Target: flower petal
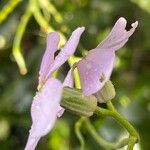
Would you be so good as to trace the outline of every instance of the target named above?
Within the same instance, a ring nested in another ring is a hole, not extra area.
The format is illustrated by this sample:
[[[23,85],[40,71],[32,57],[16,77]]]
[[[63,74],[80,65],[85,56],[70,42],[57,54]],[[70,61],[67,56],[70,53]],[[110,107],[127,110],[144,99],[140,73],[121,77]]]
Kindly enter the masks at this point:
[[[138,24],[138,22],[136,22],[132,24],[132,28],[128,31],[127,32],[125,28],[126,26],[126,20],[122,17],[118,19],[111,32],[105,40],[97,46],[98,47],[94,49],[89,52],[85,59],[81,60],[77,65],[77,69],[78,67],[80,77],[82,89],[83,89],[83,93],[87,96],[95,93],[101,89],[105,83],[106,82],[108,81],[112,72],[114,62],[115,58],[115,51],[120,48],[127,42],[129,37],[133,34]]]
[[[47,76],[52,64],[53,64],[54,60],[54,54],[57,49],[59,41],[59,36],[57,32],[52,32],[48,34],[47,39],[47,46],[44,54],[42,60],[39,73],[40,77],[39,75],[39,83],[42,83],[46,81]]]
[[[65,110],[64,108],[59,105],[57,115],[58,118],[62,116]]]
[[[131,25],[133,27],[128,31],[124,28],[126,28],[126,24],[127,22],[125,18],[122,17],[118,19],[113,28],[111,32],[105,40],[100,43],[97,47],[98,48],[104,49],[107,50],[114,50],[114,51],[119,49],[127,42],[129,37],[133,34],[138,24],[138,22],[137,21]]]
[[[74,67],[72,67],[69,71],[63,83],[63,87],[68,87],[72,88],[74,83],[74,79],[73,74]]]
[[[49,72],[48,76],[52,76],[50,75],[59,67],[63,64],[64,64],[67,59],[73,54],[74,54],[75,51],[79,42],[81,34],[82,34],[85,28],[84,27],[80,27],[78,28],[74,31],[69,39],[58,55],[56,57],[52,67]]]
[[[90,51],[90,52],[85,59],[83,59],[77,64],[77,68],[79,72],[81,84],[84,95],[88,96],[95,93],[102,88],[102,87],[105,83],[110,77],[112,71],[115,58],[115,53],[112,51],[101,51],[101,50],[97,48],[95,49]]]
[[[62,85],[59,80],[58,80],[54,78],[49,78],[51,79],[48,79],[43,87],[40,92],[38,92],[36,96],[34,98],[31,108],[31,110],[32,124],[28,140],[25,150],[33,150],[36,146],[40,138],[48,133],[53,127],[57,118],[57,115],[60,110],[60,105],[59,103],[61,99],[62,89]]]
[[[72,67],[67,74],[67,75],[63,83],[63,87],[68,87],[72,88],[74,83],[73,70],[75,69]],[[65,110],[64,108],[60,106],[59,109],[59,113],[58,111],[57,117],[61,117]]]

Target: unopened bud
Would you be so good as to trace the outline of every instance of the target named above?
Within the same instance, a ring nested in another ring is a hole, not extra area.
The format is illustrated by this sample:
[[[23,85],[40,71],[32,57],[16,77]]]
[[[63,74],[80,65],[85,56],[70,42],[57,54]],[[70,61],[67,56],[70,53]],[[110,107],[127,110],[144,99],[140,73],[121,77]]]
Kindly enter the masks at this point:
[[[116,95],[114,86],[110,80],[108,80],[105,84],[101,90],[94,94],[96,97],[98,101],[98,102],[103,103],[105,103],[109,100],[113,99],[115,96]]]
[[[61,106],[65,108],[65,109],[70,111],[78,115],[84,116],[88,117],[93,115],[93,113],[95,110],[97,105],[97,101],[96,97],[92,95],[90,96],[84,96],[80,90],[78,90],[71,88],[65,87],[63,91],[63,95],[60,105],[61,103]]]

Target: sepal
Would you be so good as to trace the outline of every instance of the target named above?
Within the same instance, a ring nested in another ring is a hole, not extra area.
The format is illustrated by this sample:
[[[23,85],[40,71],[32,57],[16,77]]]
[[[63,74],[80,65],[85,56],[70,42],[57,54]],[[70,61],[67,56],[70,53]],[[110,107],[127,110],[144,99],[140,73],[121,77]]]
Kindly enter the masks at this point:
[[[97,106],[97,100],[95,96],[93,95],[89,96],[85,96],[83,95],[81,90],[77,90],[72,88],[66,87],[63,90],[63,95],[60,105],[61,103],[61,106],[65,108],[65,109],[74,113],[78,115],[89,117],[93,115],[93,113],[95,110]]]
[[[110,80],[108,80],[105,84],[101,90],[94,94],[98,101],[98,102],[102,103],[106,103],[109,99],[110,100],[114,98],[116,94],[114,86]]]

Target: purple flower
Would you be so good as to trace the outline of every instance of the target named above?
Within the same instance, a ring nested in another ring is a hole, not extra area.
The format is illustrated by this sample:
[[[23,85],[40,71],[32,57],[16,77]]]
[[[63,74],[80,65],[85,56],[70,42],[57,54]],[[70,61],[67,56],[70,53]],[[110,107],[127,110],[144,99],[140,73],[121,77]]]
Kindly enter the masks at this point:
[[[32,126],[31,127],[29,136],[27,144],[25,150],[34,150],[40,138],[45,135],[52,129],[57,118],[58,110],[60,106],[59,103],[61,99],[62,87],[62,85],[60,81],[54,78],[49,78],[40,92],[37,93],[33,100],[31,107]]]
[[[54,53],[56,52],[59,41],[59,35],[55,32],[50,33],[47,38],[47,46],[42,61],[39,74],[39,84],[38,89],[39,89],[36,95],[33,99],[33,101],[31,107],[32,126],[31,127],[30,132],[27,143],[25,149],[26,150],[34,150],[37,144],[41,137],[47,134],[53,127],[57,118],[61,116],[64,110],[60,105],[61,96],[63,87],[66,86],[72,87],[73,84],[70,81],[70,72],[72,71],[69,71],[67,76],[63,84],[58,80],[52,77],[52,73],[62,65],[75,51],[79,42],[80,38],[81,35],[84,30],[84,27],[80,27],[82,28],[77,28],[72,34],[68,41],[57,56],[56,56],[54,60]]]
[[[134,32],[138,24],[138,22],[136,22],[132,24],[132,28],[128,31],[125,29],[127,21],[122,17],[118,19],[113,28],[111,32],[105,40],[100,43],[97,47],[89,52],[88,55],[76,64],[80,76],[81,86],[83,90],[84,95],[88,96],[97,92],[98,92],[109,79],[111,75],[112,72],[115,59],[115,54],[116,50],[120,49],[128,40],[128,39]]]
[[[59,36],[57,32],[53,32],[48,35],[47,40],[47,47],[44,55],[42,61],[39,73],[39,84],[43,85],[47,79],[47,78],[51,76],[54,71],[63,64],[66,62],[70,55],[71,57],[72,53],[73,55],[75,51],[79,42],[81,34],[82,34],[85,28],[83,27],[80,28],[77,28],[72,34],[68,41],[57,56],[56,56],[54,60],[54,54],[56,51],[58,46],[59,40]]]

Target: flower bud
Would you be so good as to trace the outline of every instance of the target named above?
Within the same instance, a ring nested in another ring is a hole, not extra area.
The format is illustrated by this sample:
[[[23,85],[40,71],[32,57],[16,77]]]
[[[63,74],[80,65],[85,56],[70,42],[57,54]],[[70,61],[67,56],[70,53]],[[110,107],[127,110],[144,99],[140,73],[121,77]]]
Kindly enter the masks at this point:
[[[110,100],[114,98],[116,93],[115,94],[115,89],[111,81],[109,80],[108,80],[103,87],[103,88],[93,95],[97,96],[96,97],[98,101],[98,102],[103,103],[108,102],[106,101]]]
[[[97,101],[96,97],[92,95],[90,96],[84,96],[81,91],[82,90],[78,90],[71,88],[65,87],[63,91],[63,95],[60,105],[61,103],[61,106],[65,108],[65,109],[70,111],[78,115],[84,116],[88,117],[93,115],[93,113],[95,110],[97,105]]]

